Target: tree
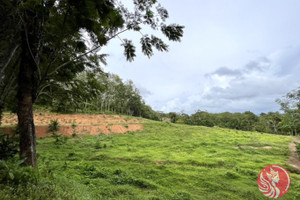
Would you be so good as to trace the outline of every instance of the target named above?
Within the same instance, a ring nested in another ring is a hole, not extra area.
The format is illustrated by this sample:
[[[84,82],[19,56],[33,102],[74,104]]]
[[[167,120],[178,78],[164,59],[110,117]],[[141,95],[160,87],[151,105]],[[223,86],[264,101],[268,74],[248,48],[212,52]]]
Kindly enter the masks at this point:
[[[10,9],[5,0],[4,2],[0,4],[0,16],[1,20],[0,33],[0,39],[1,37],[0,44],[0,80],[0,123],[1,125],[2,114],[3,108],[4,110],[4,105],[7,99],[14,92],[16,88],[16,84],[17,72],[19,64],[20,47],[19,42],[20,42],[20,38],[16,31],[16,25],[21,21],[16,15],[15,11]]]
[[[104,62],[105,55],[97,53],[101,47],[107,45],[108,41],[116,37],[120,38],[124,49],[124,54],[128,61],[133,61],[135,55],[135,48],[132,41],[127,39],[121,39],[120,34],[126,31],[136,31],[141,33],[141,37],[140,41],[143,53],[149,57],[153,55],[153,47],[160,51],[167,51],[168,47],[161,39],[155,36],[142,33],[143,28],[149,26],[154,30],[160,30],[170,41],[179,41],[183,34],[183,26],[175,24],[168,25],[164,22],[169,16],[167,10],[160,6],[156,0],[133,0],[134,10],[130,11],[118,1],[114,0],[84,0],[80,1],[62,0],[58,1],[54,0],[3,0],[0,6],[4,8],[4,15],[10,15],[14,16],[6,23],[13,23],[10,36],[18,39],[15,44],[21,50],[18,55],[13,52],[14,48],[10,48],[1,50],[7,54],[16,56],[16,60],[20,59],[17,96],[18,100],[18,122],[20,137],[20,154],[21,158],[27,158],[25,164],[35,167],[37,165],[36,160],[36,147],[35,128],[33,118],[33,105],[41,92],[47,87],[60,81],[68,82],[74,78],[76,74],[86,69],[94,69],[98,67],[100,62]],[[87,34],[92,45],[87,45],[85,38]],[[1,35],[0,41],[3,42],[7,39]],[[16,22],[11,19],[17,19]],[[0,67],[3,69],[4,65]]]
[[[292,91],[288,93],[281,99],[277,99],[276,102],[280,104],[281,108],[284,112],[283,122],[282,120],[281,126],[283,130],[288,132],[292,135],[297,135],[300,130],[300,88],[297,89]]]
[[[281,133],[282,116],[283,115],[278,112],[270,112],[266,114],[265,113],[261,113],[260,115],[259,120],[255,125],[254,128],[256,131],[268,133],[277,134]]]
[[[170,120],[172,123],[176,123],[176,122],[178,119],[178,114],[174,112],[171,112],[167,115],[169,115]]]
[[[212,127],[215,125],[215,119],[213,115],[214,114],[209,113],[205,111],[198,110],[197,112],[191,115],[190,119],[192,124],[195,125],[205,126]]]
[[[249,111],[247,111],[242,114],[241,115],[241,130],[250,131],[252,131],[254,129],[254,125],[258,122],[259,118],[258,116],[257,116],[253,113]]]
[[[283,118],[281,126],[282,129],[287,132],[291,135],[295,136],[299,133],[300,129],[300,111],[298,110],[287,110],[284,115]]]

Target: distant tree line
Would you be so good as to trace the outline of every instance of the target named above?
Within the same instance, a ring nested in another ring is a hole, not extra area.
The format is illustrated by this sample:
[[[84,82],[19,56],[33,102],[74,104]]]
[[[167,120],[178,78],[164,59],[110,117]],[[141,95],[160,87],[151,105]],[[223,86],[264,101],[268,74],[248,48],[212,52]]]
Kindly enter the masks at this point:
[[[56,76],[56,80],[48,80],[49,84],[43,90],[39,95],[36,106],[60,113],[112,113],[136,116],[159,121],[168,120],[173,123],[203,126],[212,127],[216,126],[220,127],[246,131],[255,131],[274,134],[297,135],[300,133],[300,88],[292,91],[287,94],[281,99],[275,101],[280,104],[282,112],[270,112],[257,115],[252,112],[248,111],[241,113],[232,113],[228,112],[218,113],[211,113],[199,110],[193,114],[189,115],[182,112],[180,113],[173,112],[165,113],[155,111],[145,103],[139,91],[131,80],[124,81],[117,75],[109,73],[105,73],[99,69],[97,70],[85,70],[76,75],[66,72]],[[5,110],[16,111],[17,104],[16,99],[16,90],[9,89],[6,102],[3,107]],[[69,76],[74,76],[71,81]]]
[[[39,95],[36,106],[60,113],[112,113],[136,116],[159,121],[168,120],[173,123],[203,126],[212,127],[216,126],[220,127],[246,131],[256,131],[265,133],[291,135],[298,135],[300,132],[300,88],[292,91],[287,94],[281,99],[275,101],[280,104],[282,112],[270,112],[257,115],[252,112],[248,111],[241,113],[232,113],[228,112],[218,113],[211,113],[199,110],[193,114],[189,115],[182,112],[178,113],[174,112],[166,113],[155,111],[148,105],[147,106],[139,91],[131,80],[124,81],[117,75],[109,73],[105,73],[101,70],[86,70],[74,76],[71,82],[65,73],[57,76],[55,81],[48,80],[49,84],[43,90]],[[16,94],[16,90],[10,90],[7,96],[7,100],[4,106],[4,110],[16,111],[17,103],[15,98]]]
[[[242,113],[231,113],[227,112],[221,113],[211,113],[204,111],[199,110],[193,114],[189,115],[183,113],[179,113],[171,112],[163,116],[169,118],[171,122],[176,123],[192,125],[206,126],[211,127],[216,126],[224,128],[228,128],[232,129],[248,131],[255,131],[274,134],[297,135],[300,133],[300,88],[290,92],[284,97],[275,101],[281,105],[282,113],[278,112],[274,112],[262,113],[259,116],[249,111]]]

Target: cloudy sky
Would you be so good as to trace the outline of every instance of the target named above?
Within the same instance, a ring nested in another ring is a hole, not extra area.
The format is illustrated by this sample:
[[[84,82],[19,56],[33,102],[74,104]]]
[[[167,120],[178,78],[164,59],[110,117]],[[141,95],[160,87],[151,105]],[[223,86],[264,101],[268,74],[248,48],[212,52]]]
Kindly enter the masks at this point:
[[[155,110],[167,112],[173,111],[178,112],[183,111],[190,114],[199,109],[211,112],[243,112],[249,110],[258,114],[262,112],[277,111],[279,107],[274,100],[281,97],[291,90],[300,86],[300,0],[185,0],[160,0],[161,4],[169,11],[170,17],[168,22],[175,22],[185,26],[184,36],[181,43],[171,43],[169,52],[156,52],[150,60],[139,52],[135,61],[131,63],[127,62],[123,55],[123,50],[120,46],[120,41],[116,39],[110,42],[107,48],[103,49],[103,52],[110,54],[105,70],[117,74],[124,80],[131,79],[139,89],[147,104]],[[129,34],[120,37],[140,37],[133,34]]]

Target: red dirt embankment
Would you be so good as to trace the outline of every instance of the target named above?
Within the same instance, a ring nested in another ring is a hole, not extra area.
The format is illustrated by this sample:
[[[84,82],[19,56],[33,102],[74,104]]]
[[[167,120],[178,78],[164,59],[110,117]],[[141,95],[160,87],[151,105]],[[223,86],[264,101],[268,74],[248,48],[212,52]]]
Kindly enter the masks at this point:
[[[137,131],[143,129],[142,123],[141,125],[142,120],[134,119],[130,119],[129,117],[125,117],[117,115],[104,115],[100,114],[96,115],[78,114],[62,114],[40,113],[34,113],[34,119],[36,127],[36,137],[46,137],[48,134],[48,126],[52,120],[57,120],[59,124],[60,128],[58,133],[70,136],[74,133],[78,135],[97,135],[102,133],[105,134],[113,134],[111,133],[121,134],[125,133],[129,131]],[[12,134],[14,130],[13,126],[17,124],[17,116],[12,114],[4,114],[2,121],[2,129],[7,133]]]

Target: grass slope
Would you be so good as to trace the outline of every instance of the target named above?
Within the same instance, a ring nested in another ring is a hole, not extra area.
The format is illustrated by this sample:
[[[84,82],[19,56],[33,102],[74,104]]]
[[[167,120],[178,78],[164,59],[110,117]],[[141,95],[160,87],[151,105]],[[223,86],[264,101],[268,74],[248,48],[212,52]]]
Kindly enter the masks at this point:
[[[293,173],[291,168],[286,165],[289,153],[288,147],[291,137],[250,132],[245,132],[227,129],[202,127],[147,121],[145,121],[143,131],[121,135],[108,135],[88,136],[80,138],[69,139],[67,143],[59,146],[55,145],[53,138],[38,139],[38,157],[40,170],[49,170],[56,182],[56,190],[62,193],[71,193],[61,199],[135,199],[139,200],[146,199],[170,199],[174,200],[203,199],[207,200],[212,199],[268,199],[259,192],[257,185],[257,177],[261,169],[270,164],[277,164],[286,168],[290,171],[292,182],[290,190],[282,199],[300,199],[300,175]],[[264,149],[263,146],[271,146],[273,149]]]

